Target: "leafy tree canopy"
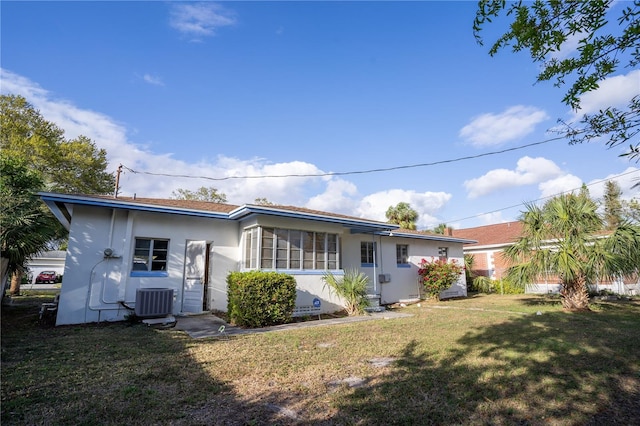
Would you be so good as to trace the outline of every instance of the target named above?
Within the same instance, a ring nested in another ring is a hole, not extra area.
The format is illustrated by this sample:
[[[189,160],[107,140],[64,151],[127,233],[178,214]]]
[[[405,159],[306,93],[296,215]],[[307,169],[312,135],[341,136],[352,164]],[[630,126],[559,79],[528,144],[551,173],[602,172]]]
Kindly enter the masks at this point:
[[[178,189],[172,192],[171,198],[181,200],[204,201],[220,203],[226,203],[227,201],[226,194],[220,192],[214,187],[201,187],[194,191],[183,189]]]
[[[437,226],[435,227],[430,231],[436,234],[444,235],[446,233],[447,227],[448,227],[446,223],[441,223]]]
[[[605,228],[609,230],[614,230],[622,223],[623,217],[623,203],[621,199],[622,192],[619,185],[614,181],[608,181],[605,183],[604,206],[604,214]]]
[[[507,2],[503,0],[480,0],[473,27],[476,40],[482,45],[484,41],[481,32],[484,27],[504,13],[513,19],[507,31],[494,42],[489,52],[492,56],[502,49],[511,48],[512,52],[528,51],[533,61],[542,64],[536,81],[553,81],[556,87],[569,86],[562,101],[576,111],[580,109],[581,96],[599,88],[599,83],[624,68],[632,70],[640,63],[640,0],[617,2],[610,0],[569,1],[545,0]],[[627,108],[609,107],[596,113],[585,114],[577,124],[565,124],[560,131],[574,144],[605,138],[609,147],[630,143],[629,151],[623,155],[640,162],[640,145],[637,136],[640,131],[640,97],[634,92],[630,94]],[[558,54],[561,50],[566,51],[566,46],[576,41],[577,45],[575,53],[567,57]]]
[[[106,194],[114,190],[115,177],[110,173],[106,172],[107,164],[106,151],[98,148],[89,138],[82,136],[69,140],[65,139],[63,130],[45,119],[24,97],[12,95],[0,95],[0,148],[9,157],[22,160],[40,175],[44,185],[42,189],[51,191],[67,193]]]
[[[6,270],[2,271],[3,283],[5,274],[11,275],[18,274],[15,285],[12,281],[12,293],[19,293],[19,279],[28,258],[42,251],[46,250],[53,241],[63,238],[66,233],[64,229],[36,195],[43,186],[43,182],[38,173],[28,168],[24,162],[19,159],[12,158],[4,152],[0,152],[0,235],[1,257],[6,261]]]
[[[275,204],[264,197],[259,197],[261,198],[257,198],[254,200],[254,204],[258,205],[269,206],[274,206]]]
[[[389,223],[399,224],[402,228],[407,229],[416,230],[416,222],[419,216],[418,212],[411,208],[410,204],[403,202],[399,202],[396,207],[390,206],[386,212],[386,216]]]

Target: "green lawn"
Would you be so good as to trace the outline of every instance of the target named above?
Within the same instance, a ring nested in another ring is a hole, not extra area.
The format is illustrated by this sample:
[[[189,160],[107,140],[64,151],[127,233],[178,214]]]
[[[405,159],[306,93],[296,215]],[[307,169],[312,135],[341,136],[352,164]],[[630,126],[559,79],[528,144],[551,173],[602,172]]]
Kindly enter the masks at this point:
[[[486,424],[501,425],[524,424],[566,425],[637,424],[640,414],[640,301],[593,302],[591,313],[563,313],[558,299],[531,295],[506,296],[492,295],[442,302],[428,302],[399,309],[412,317],[233,337],[228,340],[195,340],[174,329],[162,330],[140,325],[117,324],[40,328],[37,323],[38,304],[47,299],[23,297],[2,309],[2,425],[69,424],[187,425],[340,424],[348,425],[393,424]]]

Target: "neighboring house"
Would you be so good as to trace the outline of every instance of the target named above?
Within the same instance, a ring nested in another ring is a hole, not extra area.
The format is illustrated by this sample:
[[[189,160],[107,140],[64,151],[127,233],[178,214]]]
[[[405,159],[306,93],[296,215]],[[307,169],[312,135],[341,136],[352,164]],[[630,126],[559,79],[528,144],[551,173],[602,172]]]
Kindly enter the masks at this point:
[[[449,234],[457,238],[476,240],[476,243],[468,243],[464,245],[464,254],[472,255],[474,259],[474,267],[472,272],[477,276],[486,276],[497,281],[503,278],[509,265],[503,254],[504,250],[518,240],[523,229],[522,222],[515,221],[471,228],[450,230]],[[589,284],[590,289],[594,291],[606,290],[620,294],[640,294],[640,279],[637,275],[613,280],[603,280]],[[561,286],[559,278],[550,274],[539,278],[537,282],[527,285],[525,291],[529,293],[559,293]]]
[[[485,276],[497,280],[502,278],[506,272],[508,266],[507,262],[502,253],[506,247],[510,246],[519,238],[522,231],[522,223],[518,221],[502,223],[471,228],[451,230],[451,235],[458,238],[475,240],[477,242],[464,245],[464,254],[472,255],[474,259],[472,272],[477,276]]]
[[[363,272],[370,278],[368,291],[374,304],[387,304],[418,299],[420,295],[417,271],[421,259],[443,256],[463,262],[463,244],[474,242],[467,239],[398,229],[397,225],[365,219],[289,206],[233,205],[196,201],[73,195],[41,192],[41,197],[57,218],[70,232],[56,325],[122,320],[133,311],[137,289],[165,288],[174,290],[173,315],[195,314],[210,310],[227,311],[227,275],[232,271],[264,270],[283,272],[295,277],[297,284],[297,307],[306,307],[321,301],[321,312],[332,312],[342,308],[341,301],[332,295],[324,285],[322,278],[327,271],[339,275],[351,267]],[[451,288],[441,293],[441,298],[467,296],[463,274]]]

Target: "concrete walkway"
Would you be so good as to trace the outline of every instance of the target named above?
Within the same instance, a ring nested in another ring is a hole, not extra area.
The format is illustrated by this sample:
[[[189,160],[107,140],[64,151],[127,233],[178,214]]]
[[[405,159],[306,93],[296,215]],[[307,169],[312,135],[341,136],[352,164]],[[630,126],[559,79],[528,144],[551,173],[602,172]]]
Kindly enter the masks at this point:
[[[282,331],[312,327],[335,325],[374,320],[402,318],[413,316],[409,314],[388,311],[370,313],[362,316],[346,317],[318,320],[312,320],[261,328],[242,328],[233,326],[228,324],[222,319],[211,314],[207,314],[190,316],[176,316],[177,322],[174,329],[185,331],[191,338],[223,337],[246,334]],[[221,325],[225,328],[221,332]]]

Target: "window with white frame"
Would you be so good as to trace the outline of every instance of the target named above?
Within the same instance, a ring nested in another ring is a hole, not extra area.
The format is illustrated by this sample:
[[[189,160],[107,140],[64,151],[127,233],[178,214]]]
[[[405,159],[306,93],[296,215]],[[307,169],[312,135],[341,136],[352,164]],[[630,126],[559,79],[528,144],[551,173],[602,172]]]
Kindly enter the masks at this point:
[[[375,242],[371,241],[362,241],[361,244],[361,266],[372,266],[376,263],[375,254],[376,246]]]
[[[410,247],[406,244],[397,244],[396,247],[396,251],[397,265],[409,265],[408,247]]]
[[[440,260],[447,260],[448,258],[448,247],[439,247],[438,250],[438,255]]]
[[[165,239],[136,238],[132,265],[132,271],[145,271],[149,272],[156,271],[167,271],[168,248],[169,240]]]
[[[243,264],[246,269],[277,269],[300,270],[325,270],[330,269],[335,270],[340,268],[340,247],[338,234],[287,229],[262,227],[244,230],[244,259]],[[260,253],[259,259],[256,253]]]

